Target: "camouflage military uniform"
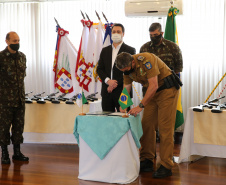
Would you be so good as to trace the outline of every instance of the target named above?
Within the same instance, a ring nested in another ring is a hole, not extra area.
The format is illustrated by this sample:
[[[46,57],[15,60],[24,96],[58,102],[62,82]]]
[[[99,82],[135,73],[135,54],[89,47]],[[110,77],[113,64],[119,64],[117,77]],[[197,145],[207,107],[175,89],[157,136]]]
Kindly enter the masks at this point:
[[[177,44],[174,44],[176,43],[170,41],[163,38],[162,37],[162,42],[160,45],[156,46],[150,41],[146,43],[141,47],[140,52],[140,53],[147,52],[152,53],[159,57],[169,68],[173,69],[176,73],[181,72],[182,72],[183,67],[183,63],[181,51]]]
[[[11,139],[13,144],[18,144],[23,143],[23,135],[22,137],[24,126],[25,104],[25,98],[24,79],[26,75],[26,57],[23,53],[18,51],[15,55],[9,52],[7,47],[2,51],[0,53],[0,110],[0,145],[10,145],[10,127],[12,126],[11,130],[12,134]]]
[[[173,155],[174,141],[173,137],[174,133],[174,127],[176,115],[177,102],[179,93],[179,90],[172,86],[172,87],[158,91],[155,94],[150,100],[146,106],[145,104],[144,111],[142,121],[143,135],[140,140],[142,148],[140,154],[140,160],[143,161],[146,159],[153,161],[155,156],[156,146],[156,133],[155,135],[156,125],[160,126],[159,127],[160,141],[160,156],[161,160],[160,162],[165,168],[171,169],[174,164],[172,160]],[[173,74],[167,65],[157,57],[153,54],[147,53],[133,55],[135,63],[135,70],[128,75],[124,75],[124,84],[126,85],[130,84],[134,81],[141,83],[147,91],[149,84],[148,79],[157,76],[158,78],[158,87],[161,87],[164,83],[164,79]]]

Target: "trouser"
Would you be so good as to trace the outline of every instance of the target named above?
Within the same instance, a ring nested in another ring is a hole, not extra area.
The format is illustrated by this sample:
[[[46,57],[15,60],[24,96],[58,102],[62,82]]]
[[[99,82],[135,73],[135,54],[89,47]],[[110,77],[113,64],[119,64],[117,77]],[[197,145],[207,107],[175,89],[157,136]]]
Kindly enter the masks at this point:
[[[143,135],[140,141],[142,147],[140,155],[140,160],[148,159],[152,161],[155,157],[156,145],[156,131],[157,125],[159,129],[160,141],[160,159],[161,159],[160,163],[166,168],[171,169],[174,164],[172,160],[173,155],[174,141],[174,131],[176,114],[177,104],[179,92],[175,87],[171,87],[173,88],[163,90],[156,93],[154,96],[145,107],[142,122],[143,131]]]
[[[0,107],[0,146],[7,145],[9,145],[11,140],[13,144],[18,144],[23,143],[23,138],[24,124],[25,110],[25,106],[24,104],[18,107]],[[12,133],[10,138],[10,127]]]

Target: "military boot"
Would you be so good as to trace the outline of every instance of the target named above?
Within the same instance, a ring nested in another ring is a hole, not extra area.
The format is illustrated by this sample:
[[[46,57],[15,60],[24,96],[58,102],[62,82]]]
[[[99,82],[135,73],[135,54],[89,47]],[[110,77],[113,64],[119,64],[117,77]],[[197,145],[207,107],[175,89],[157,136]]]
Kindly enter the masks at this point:
[[[3,145],[2,147],[1,145],[2,151],[1,164],[10,164],[10,160],[9,156],[8,149],[7,145]]]
[[[15,144],[13,145],[14,147],[14,155],[12,157],[13,160],[24,161],[29,161],[29,158],[23,155],[20,150],[20,144]]]

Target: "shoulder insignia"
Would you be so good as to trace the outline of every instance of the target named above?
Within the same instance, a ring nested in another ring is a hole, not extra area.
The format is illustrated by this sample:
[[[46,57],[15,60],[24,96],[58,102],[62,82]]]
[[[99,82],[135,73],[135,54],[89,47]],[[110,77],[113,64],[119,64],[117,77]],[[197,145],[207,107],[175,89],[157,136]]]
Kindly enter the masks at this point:
[[[146,62],[145,65],[147,69],[151,69],[152,67],[151,63],[150,62]]]
[[[137,60],[142,61],[146,58],[145,57],[140,55],[141,56],[138,56]]]

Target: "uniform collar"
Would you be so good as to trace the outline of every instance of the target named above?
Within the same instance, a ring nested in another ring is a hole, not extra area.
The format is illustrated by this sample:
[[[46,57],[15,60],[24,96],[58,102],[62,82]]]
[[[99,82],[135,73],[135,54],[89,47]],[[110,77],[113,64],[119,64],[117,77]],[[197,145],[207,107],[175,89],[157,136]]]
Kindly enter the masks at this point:
[[[13,55],[13,54],[9,52],[8,47],[7,45],[4,51],[6,53],[6,57],[7,56]],[[19,56],[20,56],[20,52],[18,50],[15,54]]]
[[[165,40],[166,39],[162,38],[162,41],[160,45],[158,45],[158,46],[162,45],[166,46],[164,45],[166,45]],[[151,46],[156,47],[158,47],[156,46],[154,46],[151,40],[150,42],[150,46],[153,47]]]

